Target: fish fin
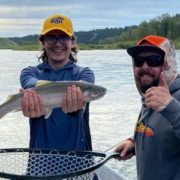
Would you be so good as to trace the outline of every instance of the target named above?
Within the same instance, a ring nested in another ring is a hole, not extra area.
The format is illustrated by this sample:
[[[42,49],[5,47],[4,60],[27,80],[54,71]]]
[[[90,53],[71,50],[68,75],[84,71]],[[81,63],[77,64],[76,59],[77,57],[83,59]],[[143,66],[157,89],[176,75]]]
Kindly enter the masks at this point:
[[[83,111],[82,112],[82,116],[84,114],[86,107],[86,102],[84,102],[84,105],[82,109]]]
[[[20,109],[12,111],[15,113],[16,112],[23,111]]]
[[[8,100],[12,99],[15,95],[16,94],[12,94],[8,96],[7,99]]]
[[[39,80],[39,82],[38,80],[35,86],[40,86],[45,84],[52,83],[52,81],[43,80]]]
[[[21,109],[23,108],[19,107],[18,108],[13,111],[14,112],[18,112],[23,110]]]
[[[45,119],[49,118],[52,112],[52,109],[50,109],[46,108],[45,111]]]

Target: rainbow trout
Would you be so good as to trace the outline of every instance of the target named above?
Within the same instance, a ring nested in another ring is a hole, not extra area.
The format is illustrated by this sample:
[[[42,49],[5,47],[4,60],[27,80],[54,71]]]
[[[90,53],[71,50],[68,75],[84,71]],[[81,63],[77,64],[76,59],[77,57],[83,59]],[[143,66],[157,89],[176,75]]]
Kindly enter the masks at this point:
[[[101,98],[106,94],[107,89],[101,86],[95,85],[90,83],[79,81],[49,81],[39,80],[34,88],[30,88],[40,95],[44,102],[45,106],[45,108],[51,109],[59,107],[61,107],[63,94],[67,91],[68,86],[70,86],[75,85],[81,89],[83,95],[84,101],[88,102],[100,99]],[[4,102],[4,103],[0,105],[0,119],[6,115],[7,114],[13,111],[17,111],[22,110],[21,105],[23,95],[26,90],[17,94],[11,95],[8,96],[8,100]]]

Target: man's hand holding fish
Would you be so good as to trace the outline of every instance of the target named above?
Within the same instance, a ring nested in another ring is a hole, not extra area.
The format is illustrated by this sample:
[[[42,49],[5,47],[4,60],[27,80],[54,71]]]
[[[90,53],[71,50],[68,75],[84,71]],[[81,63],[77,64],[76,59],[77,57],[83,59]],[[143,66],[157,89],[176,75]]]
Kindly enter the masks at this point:
[[[62,108],[63,112],[65,113],[69,113],[76,112],[78,110],[83,108],[85,103],[83,99],[83,96],[80,88],[75,86],[76,85],[72,85],[72,87],[68,87],[67,92],[63,95]]]
[[[35,92],[34,90],[28,89],[24,94],[22,100],[22,105],[21,103],[22,109],[22,113],[23,111],[24,116],[32,118],[37,118],[41,116],[47,114],[49,117],[49,109],[46,109],[44,104],[43,100],[40,95]],[[74,85],[67,87],[67,91],[68,92],[64,93],[62,101],[62,109],[64,113],[71,113],[83,108],[85,104],[82,93],[80,88]],[[24,89],[23,90],[21,87],[20,92],[23,92]]]
[[[23,115],[26,117],[35,118],[37,118],[45,114],[45,106],[43,101],[40,95],[38,94],[33,90],[30,89],[26,91],[23,96],[22,101],[22,105],[21,103]]]

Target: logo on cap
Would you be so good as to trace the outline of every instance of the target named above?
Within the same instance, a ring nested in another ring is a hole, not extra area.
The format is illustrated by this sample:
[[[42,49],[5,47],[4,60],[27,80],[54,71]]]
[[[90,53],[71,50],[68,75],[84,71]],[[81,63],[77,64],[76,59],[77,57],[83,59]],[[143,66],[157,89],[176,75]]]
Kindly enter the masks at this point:
[[[64,19],[65,18],[57,17],[52,19],[51,19],[50,23],[56,23],[54,24],[62,23],[62,22]]]

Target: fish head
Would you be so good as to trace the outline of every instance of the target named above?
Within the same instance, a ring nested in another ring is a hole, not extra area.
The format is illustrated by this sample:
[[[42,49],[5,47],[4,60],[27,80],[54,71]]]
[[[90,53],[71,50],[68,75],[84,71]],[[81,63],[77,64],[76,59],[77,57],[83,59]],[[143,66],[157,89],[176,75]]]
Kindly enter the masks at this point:
[[[100,99],[101,98],[106,94],[107,90],[107,89],[101,86],[95,85],[91,85],[86,88],[85,89],[83,93],[84,100],[87,102],[88,102]]]

